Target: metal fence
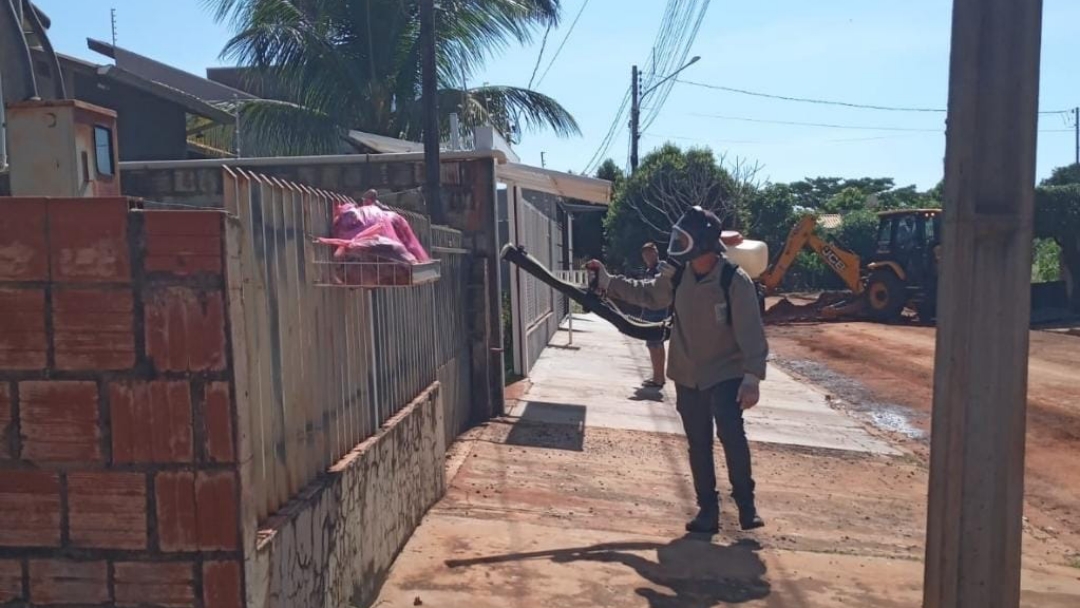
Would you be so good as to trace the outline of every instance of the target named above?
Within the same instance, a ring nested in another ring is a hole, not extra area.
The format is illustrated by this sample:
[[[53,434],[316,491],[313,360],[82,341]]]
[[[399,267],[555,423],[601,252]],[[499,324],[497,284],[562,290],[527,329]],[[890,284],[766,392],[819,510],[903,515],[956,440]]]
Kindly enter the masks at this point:
[[[237,402],[249,423],[242,433],[250,443],[253,460],[246,490],[252,493],[260,519],[270,515],[432,384],[445,375],[448,386],[441,391],[450,439],[468,422],[470,361],[466,320],[466,290],[468,255],[460,247],[460,232],[431,226],[424,215],[406,214],[421,242],[443,261],[443,275],[436,283],[383,289],[363,289],[317,286],[311,266],[321,253],[313,238],[330,234],[333,209],[344,197],[240,170],[224,168],[225,208],[230,216],[227,234],[229,308]]]
[[[527,273],[515,272],[516,295],[514,299],[515,367],[520,374],[527,375],[559,327],[565,306],[560,295],[544,283]],[[512,229],[514,241],[523,246],[547,268],[559,268],[563,262],[560,256],[561,232],[556,218],[550,216],[520,196],[520,191],[512,212]]]

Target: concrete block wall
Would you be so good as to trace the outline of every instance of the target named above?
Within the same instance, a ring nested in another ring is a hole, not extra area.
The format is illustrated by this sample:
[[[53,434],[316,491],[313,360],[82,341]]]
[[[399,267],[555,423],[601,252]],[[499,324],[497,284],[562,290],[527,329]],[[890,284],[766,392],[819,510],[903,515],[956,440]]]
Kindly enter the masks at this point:
[[[205,608],[243,607],[243,568],[235,423],[223,285],[223,214],[215,211],[140,211],[127,198],[77,199],[0,199],[0,605],[191,606]]]

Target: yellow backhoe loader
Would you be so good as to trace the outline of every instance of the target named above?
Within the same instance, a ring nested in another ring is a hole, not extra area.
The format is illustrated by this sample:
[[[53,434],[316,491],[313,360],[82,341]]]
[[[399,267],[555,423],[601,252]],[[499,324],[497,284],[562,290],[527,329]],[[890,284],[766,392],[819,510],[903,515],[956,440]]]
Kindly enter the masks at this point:
[[[935,313],[938,259],[940,252],[940,227],[941,209],[904,209],[878,213],[879,221],[877,251],[865,262],[857,254],[828,241],[816,233],[817,217],[805,216],[792,228],[782,251],[775,261],[758,279],[767,294],[775,293],[786,273],[804,247],[809,247],[841,278],[854,297],[848,301],[821,310],[822,317],[868,316],[875,320],[886,322],[898,319],[907,305],[914,309],[921,320],[931,321]]]

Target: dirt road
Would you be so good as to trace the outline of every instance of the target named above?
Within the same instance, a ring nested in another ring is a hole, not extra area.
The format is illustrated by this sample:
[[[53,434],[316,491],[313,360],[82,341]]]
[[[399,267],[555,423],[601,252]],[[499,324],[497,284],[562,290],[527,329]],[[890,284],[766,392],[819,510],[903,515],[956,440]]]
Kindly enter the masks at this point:
[[[865,323],[826,323],[770,327],[771,346],[781,364],[833,391],[841,400],[860,404],[854,413],[908,445],[925,459],[928,449],[935,339],[934,327],[890,326]],[[1080,337],[1044,331],[1032,331],[1030,349],[1028,431],[1026,461],[1027,515],[1032,523],[1080,551]]]
[[[542,355],[523,394],[507,395],[514,403],[509,415],[469,432],[455,444],[447,465],[448,492],[426,517],[397,560],[375,605],[381,607],[522,608],[707,608],[724,604],[769,608],[913,607],[921,605],[927,476],[925,438],[916,408],[900,403],[916,385],[925,384],[922,400],[929,403],[929,376],[921,380],[919,363],[885,352],[862,354],[895,359],[911,371],[886,375],[873,368],[844,367],[860,359],[827,354],[831,339],[813,337],[840,330],[839,326],[770,329],[781,366],[818,378],[814,384],[781,378],[774,367],[762,389],[762,404],[747,416],[759,505],[768,524],[750,534],[738,531],[717,445],[723,504],[722,531],[713,538],[684,534],[683,523],[693,512],[693,489],[687,464],[685,438],[679,434],[671,396],[634,390],[650,369],[643,344],[623,338],[597,319],[575,323],[574,348],[561,342]],[[1022,607],[1075,608],[1080,597],[1080,563],[1074,563],[1078,546],[1064,541],[1057,512],[1024,525]],[[900,334],[912,341],[901,349],[919,350],[929,362],[933,339],[923,330]],[[873,374],[881,391],[851,380],[847,374]],[[873,449],[866,439],[879,440],[892,450]],[[846,332],[890,330],[857,325]],[[861,439],[835,444],[837,433]],[[844,410],[868,424],[851,423]]]

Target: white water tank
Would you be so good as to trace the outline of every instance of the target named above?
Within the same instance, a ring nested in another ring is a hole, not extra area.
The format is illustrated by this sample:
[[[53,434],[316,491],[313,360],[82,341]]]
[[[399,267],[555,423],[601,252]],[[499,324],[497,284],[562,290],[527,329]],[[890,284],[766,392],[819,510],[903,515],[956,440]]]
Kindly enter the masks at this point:
[[[722,234],[722,240],[726,247],[726,258],[741,268],[753,279],[758,278],[768,267],[769,259],[767,243],[743,238],[738,232],[726,231]]]

